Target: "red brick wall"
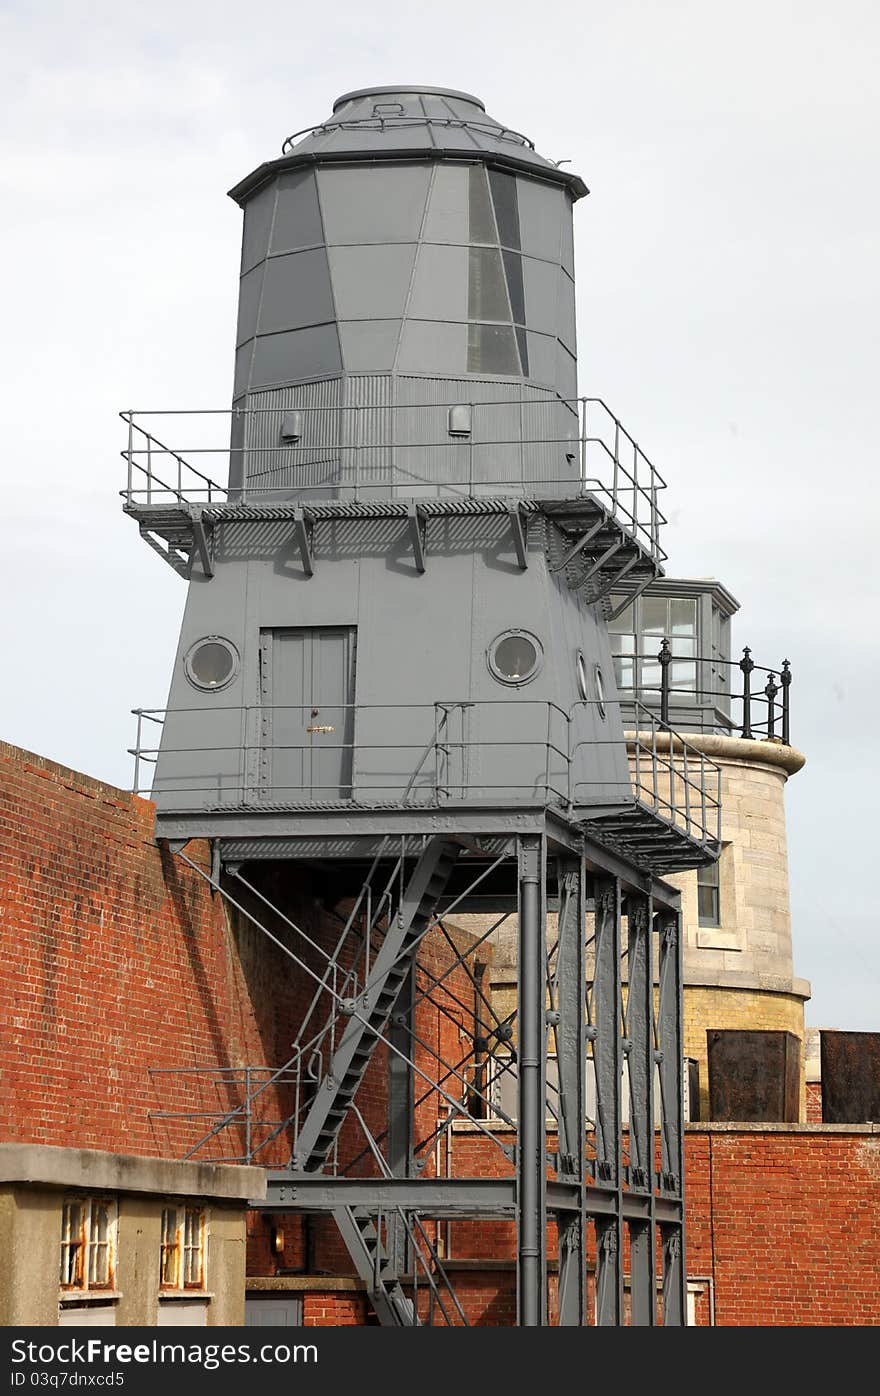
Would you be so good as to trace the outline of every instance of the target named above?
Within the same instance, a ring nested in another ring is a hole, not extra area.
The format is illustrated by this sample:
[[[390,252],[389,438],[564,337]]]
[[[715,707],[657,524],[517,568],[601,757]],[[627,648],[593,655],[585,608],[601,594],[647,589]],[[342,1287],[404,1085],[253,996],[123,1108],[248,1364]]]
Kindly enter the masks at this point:
[[[717,1325],[880,1325],[880,1135],[825,1127],[688,1130],[686,1142],[687,1173],[688,1273],[714,1276]]]
[[[7,744],[0,747],[0,1142],[34,1142],[178,1157],[204,1137],[213,1120],[161,1119],[161,1111],[224,1112],[242,1100],[242,1092],[213,1073],[180,1072],[193,1065],[277,1067],[290,1057],[292,1041],[320,974],[344,924],[345,905],[329,912],[308,878],[295,868],[263,871],[265,891],[316,944],[311,947],[233,882],[230,889],[301,961],[299,967],[246,918],[230,909],[196,872],[153,843],[153,804]],[[445,937],[435,932],[421,950],[416,989],[430,989],[442,1012],[423,999],[417,1010],[417,1063],[426,1075],[439,1075],[435,1052],[454,1064],[471,1049],[473,991],[466,972],[458,968],[438,987],[429,981],[445,974],[453,957]],[[302,1267],[306,1257],[302,1219],[283,1218],[284,1246],[273,1251],[267,1221],[255,1216],[249,1231],[250,1274]],[[379,1046],[358,1094],[358,1104],[375,1134],[385,1127],[386,1048]],[[347,1274],[351,1266],[333,1225],[313,1227],[311,1261],[318,1271]],[[294,1103],[290,1085],[266,1090],[255,1112],[254,1139],[266,1138],[273,1123],[291,1115]],[[360,1126],[352,1117],[341,1134],[339,1156],[351,1172],[369,1175],[377,1171]],[[227,1126],[197,1156],[235,1159],[243,1153],[243,1130]],[[429,1137],[448,1105],[435,1093],[418,1107],[417,1134]],[[282,1165],[290,1155],[290,1140],[282,1133],[259,1157],[265,1164]],[[207,869],[209,849],[196,843],[185,852]],[[450,1096],[460,1099],[462,1083],[452,1074],[444,1086]],[[328,1001],[315,1012],[316,1029],[327,1019]],[[416,1096],[425,1095],[426,1082],[416,1077]],[[450,928],[454,942],[470,941]],[[432,1151],[425,1174],[435,1170]]]

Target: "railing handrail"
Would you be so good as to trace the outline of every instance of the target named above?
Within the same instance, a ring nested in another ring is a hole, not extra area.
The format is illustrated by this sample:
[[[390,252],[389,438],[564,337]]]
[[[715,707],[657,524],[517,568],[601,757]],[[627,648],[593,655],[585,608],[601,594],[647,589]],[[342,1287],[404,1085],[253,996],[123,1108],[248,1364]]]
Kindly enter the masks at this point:
[[[483,794],[531,789],[571,810],[578,802],[577,791],[584,786],[594,795],[603,786],[618,790],[620,777],[604,779],[593,773],[578,779],[577,762],[582,749],[596,749],[595,736],[572,740],[573,716],[577,709],[599,708],[599,699],[578,699],[567,711],[550,699],[523,699],[516,706],[547,711],[546,731],[497,739],[480,734],[437,732],[436,715],[451,709],[510,708],[510,699],[480,700],[439,700],[433,703],[317,703],[317,707],[336,712],[411,712],[434,719],[428,750],[459,753],[462,770],[435,772],[432,786],[430,770],[414,795],[451,799],[450,790]],[[657,719],[656,713],[634,699],[635,731],[624,735],[635,755],[635,770],[629,774],[637,800],[674,824],[682,824],[689,836],[703,843],[720,838],[721,767],[685,736]],[[197,748],[202,756],[239,753],[242,774],[225,787],[225,794],[250,801],[255,796],[267,799],[267,789],[255,787],[247,772],[248,755],[265,749],[264,737],[250,737],[250,713],[276,712],[311,714],[315,704],[201,704],[179,709],[134,709],[139,734],[135,748],[128,749],[135,759],[135,791],[139,789],[139,761],[154,761],[161,751],[167,755],[191,753],[191,746],[142,746],[141,725],[145,719],[161,726],[171,711],[177,716],[200,715],[206,712],[242,714],[245,720],[234,742]],[[398,786],[386,783],[387,771],[351,771],[325,782],[311,778],[299,784],[271,785],[271,794],[297,793],[307,804],[325,800],[350,803],[356,786],[363,798],[368,791],[374,800]],[[391,739],[365,740],[363,732],[349,735],[347,724],[337,740],[316,745],[312,741],[271,743],[273,751],[341,753],[415,752],[422,770],[427,762],[424,729],[408,742],[396,731]],[[469,779],[465,762],[467,752],[501,750],[542,750],[545,754],[543,780],[526,770],[519,782],[501,784],[485,778]],[[410,775],[404,807],[410,807],[415,777]],[[565,723],[562,735],[554,731],[554,721]],[[405,779],[406,772],[391,771],[391,777]],[[620,740],[609,734],[607,744],[617,746]],[[203,794],[206,787],[197,783],[192,791]],[[657,740],[666,737],[666,749]],[[668,795],[660,786],[668,782]]]
[[[315,451],[356,462],[379,450],[393,453],[389,478],[360,480],[356,466],[354,479],[331,482],[333,488],[355,489],[355,498],[362,483],[374,490],[439,485],[468,497],[480,497],[488,487],[519,498],[530,484],[536,491],[562,487],[569,499],[573,487],[578,494],[590,493],[609,499],[611,511],[635,536],[647,540],[653,560],[666,558],[658,538],[667,518],[658,505],[658,495],[667,482],[600,397],[565,398],[540,393],[474,401],[371,404],[337,404],[205,409],[131,409],[119,413],[128,426],[128,446],[121,453],[128,466],[127,489],[122,492],[129,506],[165,493],[180,503],[194,502],[207,492],[209,503],[229,497],[229,485],[223,485],[190,463],[191,456],[258,457],[292,466],[314,464]],[[390,414],[438,414],[465,406],[473,416],[466,432],[448,431],[431,441],[396,440],[392,429],[387,440],[302,442],[298,436],[280,444],[231,444],[171,448],[143,423],[145,419],[172,416],[205,417],[220,416],[238,420],[295,412],[299,417],[344,422],[347,414]],[[470,461],[474,448],[567,447],[573,473],[551,478],[545,472],[518,479],[474,479],[470,463],[467,481],[425,479],[393,460],[395,454],[451,449],[455,460],[466,450]],[[473,421],[486,409],[532,407],[547,411],[560,407],[572,412],[572,432],[557,436],[551,430],[524,435],[522,421],[509,435],[494,433],[483,439],[474,439]],[[249,474],[235,490],[237,495],[263,498],[327,492],[327,481],[316,484],[299,481],[263,486],[257,483],[260,474]],[[611,464],[611,485],[588,473],[587,450],[598,447]],[[155,457],[170,458],[177,466],[177,486],[160,478],[152,466]],[[607,419],[604,430],[613,436],[613,447],[602,437],[603,428],[593,425],[591,409],[598,409]],[[134,471],[145,477],[145,488],[134,489]]]

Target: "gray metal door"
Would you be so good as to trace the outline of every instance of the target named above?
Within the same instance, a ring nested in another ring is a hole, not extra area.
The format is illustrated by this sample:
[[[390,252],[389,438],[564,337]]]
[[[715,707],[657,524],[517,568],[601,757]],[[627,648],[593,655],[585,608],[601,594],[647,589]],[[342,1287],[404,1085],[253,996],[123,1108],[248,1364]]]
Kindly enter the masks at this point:
[[[250,1295],[246,1296],[245,1313],[245,1326],[297,1327],[303,1324],[303,1297],[282,1293],[272,1294]]]
[[[279,803],[317,802],[351,798],[353,755],[356,629],[352,627],[317,627],[263,631],[261,650],[261,685],[263,709],[263,751],[261,787],[266,798]]]

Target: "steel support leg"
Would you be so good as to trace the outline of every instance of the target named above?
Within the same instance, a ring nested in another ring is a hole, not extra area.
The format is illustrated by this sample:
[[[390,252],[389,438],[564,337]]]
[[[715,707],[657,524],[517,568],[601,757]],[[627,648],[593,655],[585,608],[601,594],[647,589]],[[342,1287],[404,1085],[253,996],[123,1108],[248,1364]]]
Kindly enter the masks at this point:
[[[665,912],[658,918],[660,939],[659,982],[656,1039],[656,1055],[659,1067],[661,1102],[661,1159],[660,1196],[678,1203],[680,1221],[662,1226],[663,1252],[663,1321],[665,1326],[677,1326],[685,1323],[686,1273],[684,1238],[684,1166],[682,983],[682,944],[680,915]]]
[[[518,1090],[517,1206],[518,1214],[518,1242],[517,1265],[519,1327],[546,1325],[546,1138],[545,1106],[546,1088],[545,995],[546,918],[545,913],[545,845],[543,837],[522,836],[519,845]]]
[[[413,1019],[415,996],[415,973],[412,967],[406,977],[388,1027],[388,1039],[399,1051],[388,1053],[387,1160],[392,1176],[400,1178],[412,1178],[414,1137],[413,1130],[414,1078],[411,1063],[413,1055]],[[410,1238],[402,1218],[396,1213],[389,1216],[389,1255],[399,1274],[411,1271]]]
[[[560,903],[556,970],[558,983],[556,1040],[559,1087],[558,1110],[558,1179],[583,1185],[585,1177],[585,1087],[586,1029],[584,1007],[585,983],[585,870],[581,859],[560,864]],[[586,1322],[586,1214],[583,1210],[558,1219],[559,1249],[558,1326],[583,1326]]]
[[[655,1146],[653,1090],[654,1075],[653,1010],[652,911],[650,898],[631,892],[627,898],[628,920],[627,956],[628,986],[626,1013],[626,1043],[630,1099],[629,1120],[630,1163],[628,1171],[630,1190],[649,1198],[650,1216],[645,1223],[630,1222],[631,1323],[635,1326],[653,1326],[656,1321],[656,1281],[654,1203]]]
[[[618,1327],[622,1320],[623,1274],[622,1269],[622,1184],[620,1150],[621,1140],[621,1040],[620,886],[617,879],[597,878],[595,885],[595,964],[592,1003],[593,1056],[596,1082],[597,1140],[596,1183],[615,1195],[616,1215],[596,1220],[597,1254],[596,1285],[597,1325]]]

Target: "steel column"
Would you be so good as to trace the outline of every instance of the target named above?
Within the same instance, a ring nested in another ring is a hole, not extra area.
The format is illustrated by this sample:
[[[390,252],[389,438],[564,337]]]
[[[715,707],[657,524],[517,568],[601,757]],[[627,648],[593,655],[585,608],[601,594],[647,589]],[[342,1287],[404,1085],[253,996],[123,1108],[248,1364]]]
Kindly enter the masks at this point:
[[[517,1275],[519,1327],[546,1325],[546,1119],[545,975],[544,971],[546,949],[545,882],[546,845],[543,838],[524,836],[518,840],[519,884],[518,1030],[518,1142],[517,1153],[518,1233]]]
[[[653,1039],[652,908],[650,898],[630,893],[627,899],[628,940],[627,945],[628,988],[626,1010],[626,1040],[629,1086],[629,1189],[646,1197],[650,1210],[647,1223],[630,1223],[631,1322],[635,1326],[653,1326],[656,1320],[655,1232],[654,1223],[654,1120],[653,1087],[655,1065]]]
[[[413,1019],[415,1000],[415,971],[411,968],[404,982],[388,1027],[389,1040],[397,1050],[388,1052],[387,1160],[392,1176],[396,1178],[411,1178],[413,1170],[413,1126],[414,1078],[411,1062],[414,1053],[413,1034]],[[408,1273],[411,1268],[411,1245],[408,1231],[401,1216],[396,1213],[389,1215],[389,1257],[400,1273]]]
[[[681,915],[664,911],[658,918],[660,941],[656,1050],[659,1072],[662,1111],[660,1195],[678,1203],[679,1220],[660,1226],[663,1245],[663,1322],[667,1327],[685,1323],[686,1272],[684,1240],[684,1183],[682,972]]]
[[[585,1086],[586,1028],[584,1008],[585,982],[585,869],[583,860],[560,862],[560,883],[561,893],[556,961],[558,1023],[555,1027],[559,1084],[557,1177],[561,1180],[582,1186],[585,1174]],[[559,1248],[558,1326],[583,1326],[587,1320],[586,1285],[586,1213],[583,1206],[575,1213],[558,1219]]]
[[[615,1196],[615,1215],[597,1220],[596,1318],[599,1326],[618,1326],[622,1320],[622,1183],[620,1154],[621,1132],[621,1042],[620,885],[617,879],[597,878],[595,882],[595,965],[592,999],[591,1030],[596,1089],[596,1184]]]

